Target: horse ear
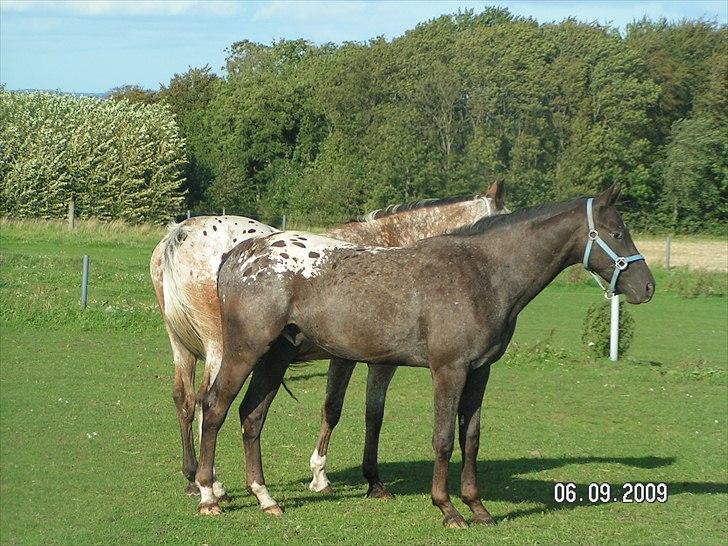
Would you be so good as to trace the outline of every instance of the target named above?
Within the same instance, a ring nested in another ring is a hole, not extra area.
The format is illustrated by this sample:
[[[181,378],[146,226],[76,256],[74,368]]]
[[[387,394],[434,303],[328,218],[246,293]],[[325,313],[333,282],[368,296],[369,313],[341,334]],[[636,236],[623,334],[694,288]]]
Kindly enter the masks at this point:
[[[615,182],[608,188],[602,192],[597,196],[596,201],[598,205],[606,207],[614,205],[614,204],[619,196],[621,190],[621,186],[619,182]]]
[[[504,194],[505,192],[504,183],[500,181],[495,181],[490,187],[486,193],[486,197],[492,200],[497,210],[504,208]]]

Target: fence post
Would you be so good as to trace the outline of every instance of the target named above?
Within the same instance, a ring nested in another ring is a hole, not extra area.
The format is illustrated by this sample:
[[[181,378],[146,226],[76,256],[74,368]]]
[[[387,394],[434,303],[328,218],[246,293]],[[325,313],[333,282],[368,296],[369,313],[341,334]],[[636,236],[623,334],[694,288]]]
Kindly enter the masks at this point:
[[[75,226],[75,202],[72,196],[68,205],[68,224],[69,230],[73,230]]]
[[[191,212],[188,208],[187,213],[187,219],[189,220],[191,217]]]
[[[619,323],[619,295],[615,294],[611,298],[611,311],[610,334],[610,359],[612,362],[616,362],[618,358]]]
[[[283,214],[282,217],[281,230],[284,231],[286,230],[286,225],[287,223],[285,214]]]
[[[664,268],[669,271],[670,270],[670,266],[671,244],[671,237],[672,236],[668,235],[666,241],[665,257],[664,264]]]
[[[226,214],[226,209],[224,206],[222,209],[222,215],[225,216]]]
[[[89,256],[84,254],[83,258],[82,273],[82,280],[81,293],[80,304],[82,309],[87,308],[88,290],[89,262]]]

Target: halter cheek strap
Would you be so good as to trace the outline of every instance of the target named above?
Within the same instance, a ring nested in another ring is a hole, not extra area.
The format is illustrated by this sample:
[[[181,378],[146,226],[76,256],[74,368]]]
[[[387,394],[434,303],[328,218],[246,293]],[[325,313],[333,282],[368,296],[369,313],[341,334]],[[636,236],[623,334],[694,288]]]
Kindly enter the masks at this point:
[[[629,263],[645,259],[642,255],[638,254],[626,257],[620,257],[609,247],[605,241],[600,238],[598,232],[595,228],[593,217],[593,198],[589,198],[586,203],[586,208],[589,231],[588,238],[583,259],[583,265],[595,279],[598,284],[605,292],[605,297],[610,298],[614,295],[617,281],[620,273],[628,268]],[[594,242],[614,261],[614,271],[609,285],[605,288],[598,276],[588,269],[588,262]]]

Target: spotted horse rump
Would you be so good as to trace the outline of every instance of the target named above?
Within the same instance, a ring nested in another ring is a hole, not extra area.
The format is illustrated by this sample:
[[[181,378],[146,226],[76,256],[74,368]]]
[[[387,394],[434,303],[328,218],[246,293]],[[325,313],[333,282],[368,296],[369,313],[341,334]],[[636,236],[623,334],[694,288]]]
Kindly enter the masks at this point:
[[[295,232],[283,232],[270,235],[239,247],[241,252],[237,260],[240,281],[247,284],[254,283],[261,274],[271,272],[280,277],[298,275],[307,279],[315,276],[322,270],[323,266],[335,256],[339,250],[349,250],[357,253],[362,252],[372,254],[391,249],[383,247],[373,247],[357,245],[343,241],[309,233]]]

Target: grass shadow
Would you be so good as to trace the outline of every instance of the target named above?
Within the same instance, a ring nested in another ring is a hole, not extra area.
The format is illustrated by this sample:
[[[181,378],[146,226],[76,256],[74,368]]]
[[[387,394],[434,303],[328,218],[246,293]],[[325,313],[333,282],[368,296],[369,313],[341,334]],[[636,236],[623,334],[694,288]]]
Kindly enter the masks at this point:
[[[524,503],[538,503],[543,506],[509,512],[497,519],[512,519],[529,515],[587,506],[596,506],[600,503],[590,503],[587,498],[588,483],[576,483],[576,489],[587,500],[571,503],[562,503],[554,501],[554,480],[524,479],[523,475],[545,471],[569,465],[606,464],[618,464],[634,468],[648,469],[665,467],[674,464],[675,457],[564,457],[560,458],[524,458],[480,461],[478,465],[479,486],[482,498],[487,507],[488,501],[502,501],[515,504]],[[380,464],[380,473],[390,491],[396,496],[418,495],[427,494],[430,490],[433,462],[429,460],[413,461]],[[313,502],[331,502],[345,498],[362,496],[366,488],[360,468],[356,466],[328,473],[334,489],[334,494],[315,496],[309,494],[297,496],[295,492],[285,501],[290,507]],[[711,482],[668,482],[668,498],[677,494],[728,494],[728,484]],[[449,474],[450,492],[454,497],[458,493],[460,464],[451,464]],[[306,475],[286,483],[293,489],[308,481],[310,477]],[[616,495],[621,495],[622,482],[614,482],[611,491]],[[360,487],[359,491],[352,491],[352,487]],[[594,481],[604,482],[597,477]]]
[[[329,374],[326,370],[317,372],[313,371],[306,373],[300,373],[300,370],[298,373],[288,375],[284,378],[286,383],[299,381],[306,380],[317,377],[325,377]]]

